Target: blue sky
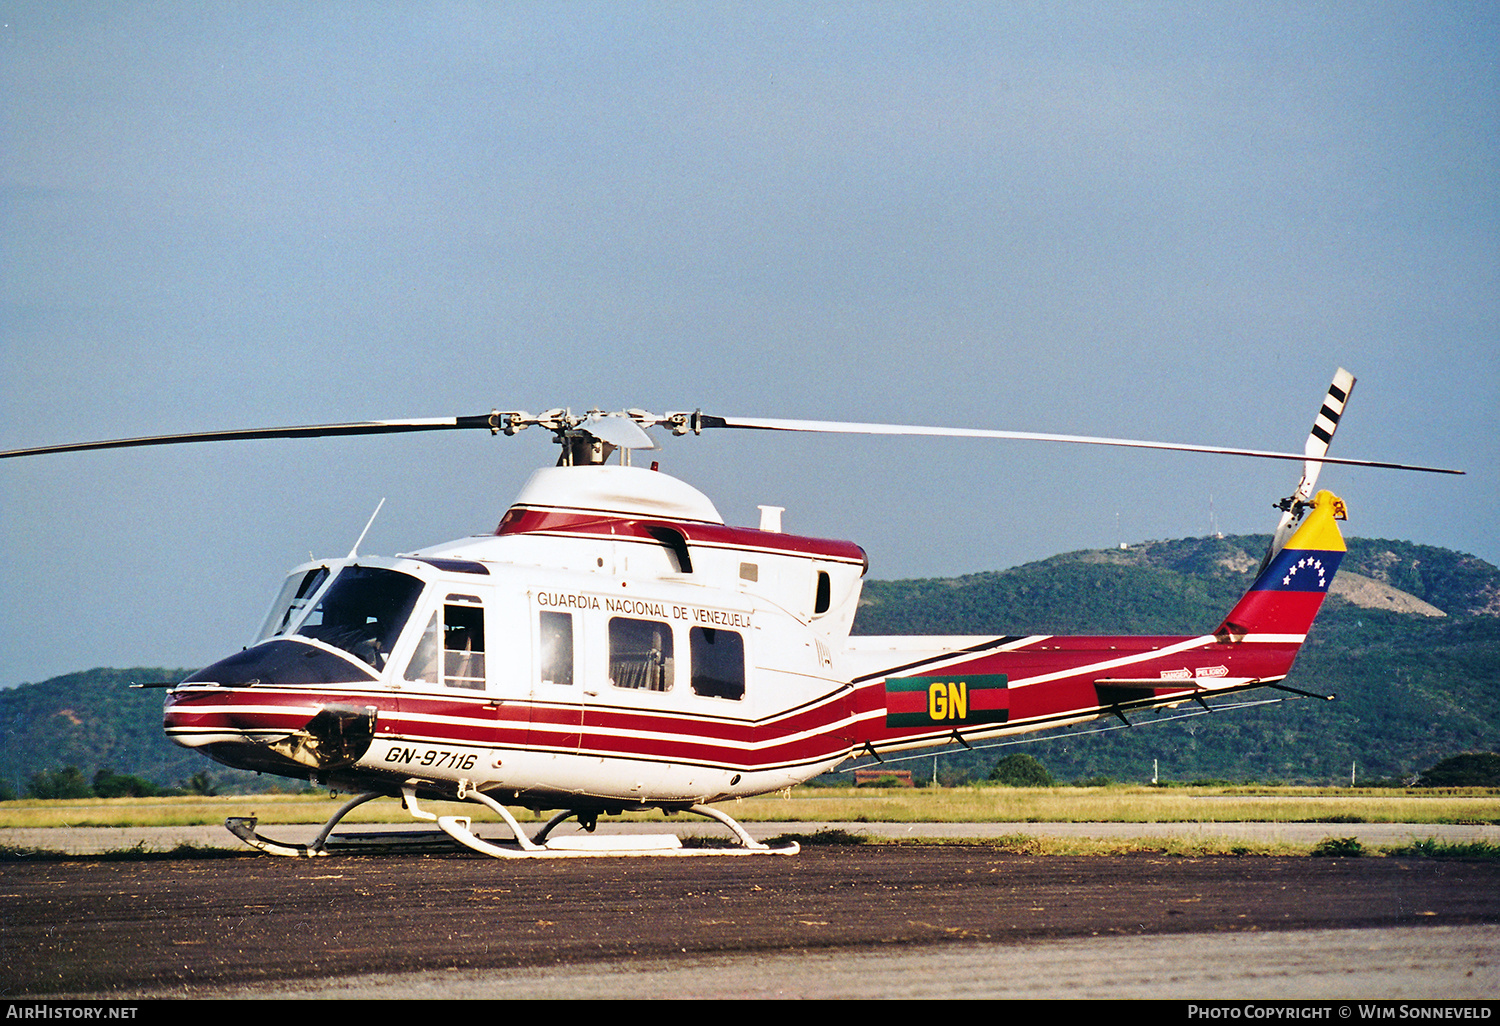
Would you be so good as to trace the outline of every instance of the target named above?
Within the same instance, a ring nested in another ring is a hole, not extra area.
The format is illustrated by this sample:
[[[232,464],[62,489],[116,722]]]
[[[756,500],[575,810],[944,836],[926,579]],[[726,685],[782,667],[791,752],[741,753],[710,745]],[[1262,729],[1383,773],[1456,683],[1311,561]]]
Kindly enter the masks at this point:
[[[1349,534],[1442,544],[1500,562],[1497,507],[1500,15],[1486,4],[440,3],[0,3],[0,447],[220,428],[591,406],[1051,431],[1298,450],[1335,366],[1360,376],[1334,454],[1464,467],[1462,479],[1328,468],[1321,482],[1349,500]],[[545,435],[437,436],[199,446],[13,460],[0,468],[0,686],[101,665],[200,665],[243,645],[286,569],[309,556],[346,553],[378,501],[387,501],[362,550],[388,553],[491,529],[531,469],[555,459]],[[706,490],[731,522],[754,523],[758,502],[787,506],[786,530],[859,541],[879,579],[991,570],[1074,549],[1193,534],[1266,531],[1297,470],[1241,460],[995,443],[747,435],[664,441],[663,468]]]

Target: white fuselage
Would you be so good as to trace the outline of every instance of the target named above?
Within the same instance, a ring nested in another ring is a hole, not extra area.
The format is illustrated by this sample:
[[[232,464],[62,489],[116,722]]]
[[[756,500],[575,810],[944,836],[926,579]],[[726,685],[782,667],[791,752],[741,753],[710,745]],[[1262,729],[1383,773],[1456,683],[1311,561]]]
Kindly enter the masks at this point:
[[[309,563],[293,572],[255,647],[196,674],[173,692],[166,714],[169,735],[229,763],[369,787],[414,782],[432,791],[462,781],[508,800],[541,805],[584,799],[607,803],[695,803],[780,789],[829,769],[847,757],[852,743],[849,683],[837,663],[857,602],[864,555],[853,545],[724,526],[709,500],[680,481],[643,469],[592,466],[539,471],[492,535],[473,537],[390,558],[355,558]]]

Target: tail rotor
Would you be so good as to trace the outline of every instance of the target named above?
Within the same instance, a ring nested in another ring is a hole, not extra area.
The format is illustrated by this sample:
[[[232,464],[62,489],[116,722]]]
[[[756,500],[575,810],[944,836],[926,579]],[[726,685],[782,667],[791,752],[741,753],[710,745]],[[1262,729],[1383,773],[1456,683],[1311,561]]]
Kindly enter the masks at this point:
[[[1296,529],[1312,500],[1317,480],[1332,439],[1353,389],[1356,379],[1352,373],[1340,366],[1336,372],[1316,417],[1304,448],[1305,461],[1301,480],[1292,494],[1276,504],[1283,511],[1262,564],[1262,569],[1282,550]]]

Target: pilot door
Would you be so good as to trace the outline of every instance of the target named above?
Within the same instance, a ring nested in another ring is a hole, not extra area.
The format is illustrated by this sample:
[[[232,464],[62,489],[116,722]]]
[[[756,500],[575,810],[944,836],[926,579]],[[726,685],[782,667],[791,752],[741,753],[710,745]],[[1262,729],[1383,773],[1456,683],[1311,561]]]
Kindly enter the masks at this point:
[[[424,734],[457,744],[493,747],[523,743],[528,719],[524,695],[506,694],[509,676],[496,654],[504,639],[499,615],[477,594],[449,592],[429,616],[405,674],[408,696],[400,704],[415,713],[419,707],[427,712]]]
[[[407,682],[436,689],[458,689],[484,692],[487,682],[485,612],[482,600],[476,596],[449,594],[444,604],[431,614],[404,676]]]

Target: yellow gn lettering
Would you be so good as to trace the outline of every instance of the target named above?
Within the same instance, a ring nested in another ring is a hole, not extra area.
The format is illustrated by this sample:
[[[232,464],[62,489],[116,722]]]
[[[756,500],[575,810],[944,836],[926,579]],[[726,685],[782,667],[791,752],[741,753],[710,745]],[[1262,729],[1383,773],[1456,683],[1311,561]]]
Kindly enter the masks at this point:
[[[961,721],[967,718],[968,695],[966,682],[935,682],[928,687],[928,713],[931,720],[954,720]]]

